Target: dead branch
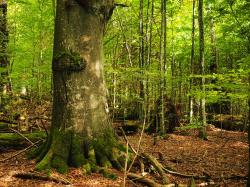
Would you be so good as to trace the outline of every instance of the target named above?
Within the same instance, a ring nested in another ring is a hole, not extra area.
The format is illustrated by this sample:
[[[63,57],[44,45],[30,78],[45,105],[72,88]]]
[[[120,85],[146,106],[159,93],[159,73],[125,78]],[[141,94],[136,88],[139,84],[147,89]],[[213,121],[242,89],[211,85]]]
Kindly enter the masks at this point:
[[[184,174],[174,171],[168,169],[162,166],[163,165],[159,162],[158,162],[156,158],[148,154],[144,153],[142,153],[142,157],[146,158],[157,170],[161,176],[163,175],[162,172],[165,173],[165,172],[170,174],[186,178],[203,179],[208,179],[212,177],[209,176],[200,176]]]
[[[135,182],[139,182],[146,185],[150,187],[176,187],[176,186],[181,187],[185,187],[189,186],[185,184],[176,184],[170,183],[172,184],[167,184],[163,185],[156,182],[150,179],[143,176],[137,175],[139,174],[132,173],[128,173],[127,175],[130,180]]]
[[[10,130],[16,133],[20,136],[22,137],[30,143],[32,143],[30,144],[36,146],[34,143],[21,133],[18,131],[12,128],[10,128]]]
[[[228,179],[235,180],[242,180],[240,179],[247,180],[248,178],[248,176],[234,175],[230,176],[224,176],[212,178],[212,179],[217,180],[215,179],[219,179],[230,180]]]
[[[216,180],[221,179],[230,180],[228,179],[237,180],[243,179],[246,180],[249,178],[246,176],[234,175],[230,176],[216,177],[212,177],[208,175],[204,176],[192,175],[185,174],[174,171],[168,170],[170,169],[163,168],[164,171],[170,174],[181,177],[186,178],[201,179],[211,179]]]
[[[148,154],[144,153],[142,153],[142,156],[148,160],[156,169],[160,175],[161,175],[163,184],[165,184],[169,183],[169,180],[167,176],[166,175],[166,174],[163,169],[164,168],[161,163],[158,162],[156,158]]]
[[[132,167],[138,156],[140,156],[139,152],[140,150],[141,143],[145,128],[146,124],[146,118],[144,118],[143,126],[141,131],[140,136],[138,143],[136,153],[135,151],[135,155],[131,163],[129,168],[128,169],[128,173],[130,171]]]
[[[193,175],[183,174],[178,172],[172,171],[163,167],[163,170],[168,173],[173,175],[182,177],[187,178],[202,179],[208,179],[212,177],[208,176],[199,176]]]
[[[59,178],[54,176],[50,176],[44,175],[40,173],[29,172],[27,173],[18,173],[13,175],[14,177],[24,179],[33,179],[47,181],[52,181],[57,183],[61,183],[62,184],[67,185],[71,184],[70,181],[67,180],[63,178]]]
[[[120,127],[120,129],[122,133],[123,137],[126,142],[126,144],[127,142],[129,146],[132,151],[136,154],[136,151],[133,147],[129,142],[127,137],[122,127]]]
[[[127,176],[130,180],[139,182],[145,184],[150,187],[162,187],[162,185],[152,180],[142,176],[132,173],[128,173]]]
[[[47,129],[42,119],[41,122],[42,126],[46,133],[47,137],[49,136],[48,130]]]
[[[30,115],[29,120],[42,120],[51,121],[52,119],[51,118],[44,115],[45,116],[38,115],[40,116],[31,116]]]
[[[123,185],[125,187],[126,185],[127,172],[128,160],[128,156],[129,158],[128,154],[128,150],[129,144],[128,146],[128,142],[127,140],[126,147],[126,153],[125,164],[124,171],[124,175],[123,182],[124,180]]]
[[[15,154],[8,157],[4,159],[0,160],[0,162],[4,162],[13,158],[25,152],[30,149],[34,146],[37,146],[35,145],[39,143],[43,140],[38,140],[38,141],[31,145],[20,151],[19,151]]]
[[[19,123],[15,120],[14,122],[14,120],[6,119],[0,119],[0,122],[3,122],[9,124],[17,124]]]

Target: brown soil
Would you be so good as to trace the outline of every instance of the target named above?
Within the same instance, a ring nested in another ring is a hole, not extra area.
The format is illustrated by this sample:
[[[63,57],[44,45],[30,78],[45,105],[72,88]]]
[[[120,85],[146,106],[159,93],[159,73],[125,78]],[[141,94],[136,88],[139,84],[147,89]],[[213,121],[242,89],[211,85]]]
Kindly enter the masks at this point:
[[[242,132],[222,131],[215,128],[208,132],[208,141],[204,141],[196,137],[194,133],[183,135],[177,132],[164,138],[158,138],[154,146],[155,138],[144,133],[141,146],[141,152],[145,152],[153,155],[165,166],[169,167],[174,170],[184,174],[192,174],[202,176],[206,175],[211,177],[211,178],[215,184],[210,186],[246,186],[246,180],[242,179],[225,179],[230,176],[246,176],[248,168],[248,151],[247,134]],[[18,179],[12,176],[16,173],[32,171],[35,165],[34,161],[27,160],[24,154],[22,154],[14,158],[0,163],[0,187],[13,186],[17,187],[18,186],[23,187],[27,186],[31,187],[44,186],[66,186],[55,182],[36,180],[28,180]],[[62,175],[52,171],[52,176],[62,177],[70,181],[73,186],[91,186],[95,187],[102,186],[122,186],[123,182],[123,173],[113,170],[117,175],[119,177],[115,180],[105,178],[100,174],[85,175],[81,173],[81,170],[72,168],[67,175]],[[168,176],[172,183],[185,184],[189,183],[190,179],[175,176],[168,174]],[[131,145],[136,149],[139,139],[139,134],[127,137]],[[16,150],[10,150],[0,153],[0,160],[8,157],[16,152]],[[160,182],[160,178],[157,173],[145,171],[152,175]],[[205,184],[206,181],[196,180],[196,184]],[[136,185],[128,181],[126,186],[136,186]]]

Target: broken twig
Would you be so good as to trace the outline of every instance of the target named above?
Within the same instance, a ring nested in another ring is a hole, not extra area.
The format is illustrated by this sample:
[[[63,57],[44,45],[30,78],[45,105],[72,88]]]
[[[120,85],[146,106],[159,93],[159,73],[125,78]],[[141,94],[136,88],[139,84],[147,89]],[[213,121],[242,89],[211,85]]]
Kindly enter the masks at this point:
[[[29,172],[27,173],[18,173],[13,175],[14,177],[24,179],[34,179],[46,181],[52,181],[58,183],[62,183],[60,184],[68,185],[72,183],[66,179],[63,178],[59,178],[54,176],[50,176],[44,175],[40,173]]]

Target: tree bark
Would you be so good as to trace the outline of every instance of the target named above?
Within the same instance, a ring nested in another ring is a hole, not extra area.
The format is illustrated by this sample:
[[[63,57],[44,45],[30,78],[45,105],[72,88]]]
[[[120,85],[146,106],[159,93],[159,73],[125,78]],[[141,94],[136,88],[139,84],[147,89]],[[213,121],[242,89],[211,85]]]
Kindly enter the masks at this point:
[[[144,8],[144,4],[143,0],[140,0],[140,4],[139,19],[139,34],[140,38],[139,51],[139,67],[141,70],[142,71],[144,70],[145,62],[144,53],[145,55],[145,49],[144,32],[144,12],[143,14]],[[138,103],[138,110],[139,118],[141,121],[144,117],[144,105],[142,102],[142,101],[145,102],[144,99],[145,99],[144,86],[143,80],[140,80],[139,83],[139,92],[140,100]],[[142,73],[143,75],[143,72]]]
[[[205,128],[206,124],[206,116],[205,112],[206,108],[205,103],[206,103],[205,96],[205,76],[204,78],[205,72],[205,67],[204,48],[204,27],[203,8],[203,0],[199,0],[198,3],[198,13],[199,31],[199,46],[199,58],[201,73],[202,76],[200,85],[201,89],[202,95],[200,103],[201,103],[201,108],[200,117],[202,121],[201,134],[200,134],[202,139],[206,139],[206,132]]]
[[[166,0],[161,0],[161,26],[160,45],[160,81],[159,90],[161,98],[161,116],[160,123],[159,125],[161,133],[166,133],[166,129],[164,123],[165,119],[164,112],[164,95],[166,92],[166,72],[167,60],[166,56],[167,50],[166,42],[167,36],[167,25],[166,18],[167,20],[166,13]]]
[[[194,72],[193,70],[194,68],[194,63],[195,47],[195,4],[196,0],[193,0],[192,11],[192,32],[191,36],[192,40],[191,55],[191,57],[190,72],[191,76],[193,76]],[[192,95],[193,93],[193,86],[194,82],[193,77],[191,77],[190,80],[190,88],[189,105],[190,109],[189,113],[190,121],[189,121],[191,125],[194,121],[193,117],[194,115],[194,96]]]
[[[53,65],[52,64],[53,73],[53,98],[52,125],[47,143],[42,147],[39,157],[40,161],[36,168],[41,170],[53,167],[62,173],[67,171],[68,166],[79,167],[84,165],[86,172],[90,172],[95,169],[97,165],[104,166],[111,166],[120,169],[122,165],[118,161],[118,146],[109,120],[103,71],[103,56],[102,51],[103,45],[102,43],[104,30],[107,22],[111,15],[114,8],[114,4],[113,0],[92,0],[88,1],[82,0],[57,0],[54,42]]]
[[[5,0],[1,0],[0,3],[0,68],[4,68],[0,70],[0,77],[1,75],[0,84],[0,106],[4,106],[5,104],[3,100],[2,96],[8,93],[11,89],[11,87],[9,83],[9,75],[8,77],[9,71],[8,73],[9,60],[7,52],[8,39],[7,20],[7,1]]]

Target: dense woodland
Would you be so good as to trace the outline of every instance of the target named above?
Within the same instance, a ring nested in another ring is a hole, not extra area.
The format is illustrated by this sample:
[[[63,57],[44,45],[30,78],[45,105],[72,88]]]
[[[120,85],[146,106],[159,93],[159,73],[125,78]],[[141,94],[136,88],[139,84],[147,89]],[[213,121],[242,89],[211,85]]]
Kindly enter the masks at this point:
[[[148,186],[164,186],[176,184],[186,186],[247,186],[248,164],[248,148],[247,135],[250,118],[250,2],[246,0],[118,0],[114,2],[110,0],[97,1],[65,0],[0,0],[0,157],[0,185],[7,184],[1,171],[17,158],[23,165],[12,166],[17,170],[24,166],[30,169],[46,170],[46,176],[35,172],[18,173],[16,178],[39,178],[38,183],[33,181],[27,184],[37,186],[49,181],[52,186],[75,183],[76,172],[68,174],[67,181],[64,175],[48,172],[47,168],[54,168],[60,173],[68,173],[68,166],[78,167],[84,165],[79,180],[92,181],[89,177],[82,179],[86,173],[100,173],[109,178],[119,177],[117,182],[95,176],[97,180],[102,182],[95,185],[139,186],[143,183]],[[29,154],[28,150],[33,149],[41,144],[45,153],[39,153],[37,165],[26,159],[25,153]],[[192,168],[188,158],[183,156],[185,152],[200,164]],[[23,179],[17,179],[8,185],[24,186]],[[124,161],[107,152],[123,152]],[[230,166],[224,166],[234,160],[238,168],[230,170]],[[210,166],[214,162],[209,155],[225,165]],[[114,143],[113,138],[122,142],[122,149]],[[107,171],[108,165],[121,171]],[[92,136],[106,142],[101,145]],[[67,128],[72,128],[71,134],[69,140]],[[63,152],[58,151],[57,146],[64,146]],[[84,159],[75,155],[84,152]],[[94,185],[90,182],[80,184],[88,186]],[[185,149],[184,153],[176,151],[181,148]],[[111,131],[102,129],[109,129],[109,124],[113,125]],[[114,129],[114,135],[107,135]],[[238,144],[238,148],[228,146]],[[1,165],[2,160],[8,165]]]

